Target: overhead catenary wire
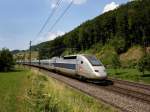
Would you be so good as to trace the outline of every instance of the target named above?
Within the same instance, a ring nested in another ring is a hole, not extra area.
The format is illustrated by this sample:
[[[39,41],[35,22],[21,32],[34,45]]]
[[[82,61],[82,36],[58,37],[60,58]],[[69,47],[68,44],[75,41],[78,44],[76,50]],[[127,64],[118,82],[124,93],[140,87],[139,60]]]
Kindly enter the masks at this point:
[[[47,25],[48,23],[55,13],[57,9],[60,5],[60,3],[64,0],[58,0],[55,7],[54,7],[52,11],[48,17],[43,25],[40,30],[36,35],[32,42],[34,42],[39,36],[43,31]]]
[[[72,5],[74,1],[75,0],[72,0],[63,12],[58,18],[53,25],[52,25],[47,33],[51,32],[58,22],[62,19],[65,14],[69,9]],[[37,37],[32,41],[34,41],[39,37]]]
[[[50,27],[49,32],[51,32],[58,22],[62,19],[65,14],[69,9],[72,5],[74,0],[72,0],[67,7],[63,12],[58,18],[52,26]]]

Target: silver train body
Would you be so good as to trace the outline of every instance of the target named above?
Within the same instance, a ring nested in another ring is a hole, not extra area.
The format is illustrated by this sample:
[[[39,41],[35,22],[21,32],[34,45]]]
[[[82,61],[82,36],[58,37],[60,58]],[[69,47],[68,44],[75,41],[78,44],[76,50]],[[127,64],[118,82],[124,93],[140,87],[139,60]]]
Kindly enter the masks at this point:
[[[40,60],[40,63],[39,60],[35,60],[31,61],[31,65],[38,66],[46,68],[50,70],[56,70],[54,71],[58,72],[75,77],[77,77],[89,79],[95,79],[102,80],[107,78],[107,73],[106,73],[104,65],[99,61],[97,60],[95,56],[85,55],[73,55],[69,56],[65,56],[60,58],[58,57],[53,57],[52,59],[46,60]],[[28,60],[27,62],[26,60],[25,64],[29,64]]]

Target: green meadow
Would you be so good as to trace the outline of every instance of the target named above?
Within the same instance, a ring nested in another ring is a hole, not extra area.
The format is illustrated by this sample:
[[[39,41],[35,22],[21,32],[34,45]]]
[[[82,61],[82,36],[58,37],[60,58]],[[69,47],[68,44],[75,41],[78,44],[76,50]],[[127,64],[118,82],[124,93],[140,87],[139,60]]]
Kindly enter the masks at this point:
[[[143,74],[136,69],[130,68],[120,68],[118,69],[107,69],[108,76],[111,77],[119,79],[131,81],[136,82],[148,84],[150,84],[150,72],[146,71],[144,75],[141,75]]]
[[[22,112],[18,109],[20,109],[20,106],[22,102],[22,96],[24,93],[25,92],[24,87],[26,86],[25,84],[27,73],[29,73],[29,71],[28,70],[24,70],[18,69],[18,70],[11,72],[4,73],[0,73],[0,112]]]
[[[17,70],[12,72],[4,73],[0,73],[0,112],[114,112],[119,111],[114,108],[110,106],[104,104],[87,95],[68,86],[58,81],[48,77],[36,70],[31,71],[27,69],[19,69]]]

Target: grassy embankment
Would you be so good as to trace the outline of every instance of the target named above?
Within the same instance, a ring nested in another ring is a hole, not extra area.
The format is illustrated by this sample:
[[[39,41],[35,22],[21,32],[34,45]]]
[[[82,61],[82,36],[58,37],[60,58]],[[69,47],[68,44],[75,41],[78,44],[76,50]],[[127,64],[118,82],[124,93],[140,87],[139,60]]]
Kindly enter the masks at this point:
[[[121,68],[119,69],[107,69],[108,75],[110,77],[116,78],[120,79],[125,80],[136,82],[145,83],[146,84],[150,84],[150,72],[146,71],[144,75],[141,75],[143,74],[136,69],[126,68],[127,69]]]
[[[138,68],[137,65],[139,61],[144,55],[144,49],[142,47],[138,46],[135,46],[131,48],[126,52],[124,53],[119,56],[120,58],[121,66],[123,66],[118,69],[117,70],[112,68],[107,70],[108,71],[108,75],[111,77],[117,78],[121,79],[126,80],[137,82],[143,83],[150,84],[150,72],[146,71],[144,75],[143,76],[141,72],[138,72],[140,71],[136,68]],[[147,51],[147,53],[150,53],[150,52]]]
[[[107,106],[97,101],[93,98],[71,88],[57,81],[46,76],[35,70],[34,71],[24,70],[19,70],[15,72],[4,73],[0,73],[0,112],[111,112],[118,111],[111,107]]]

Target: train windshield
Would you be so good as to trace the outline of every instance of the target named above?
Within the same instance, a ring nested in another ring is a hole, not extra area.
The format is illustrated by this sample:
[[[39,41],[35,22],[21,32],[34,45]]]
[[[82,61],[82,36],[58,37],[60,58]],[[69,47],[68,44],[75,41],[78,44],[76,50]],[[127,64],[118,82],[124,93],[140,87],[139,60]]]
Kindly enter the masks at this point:
[[[88,55],[85,56],[93,66],[103,66],[101,62],[98,60],[97,60],[95,56],[86,56]]]

